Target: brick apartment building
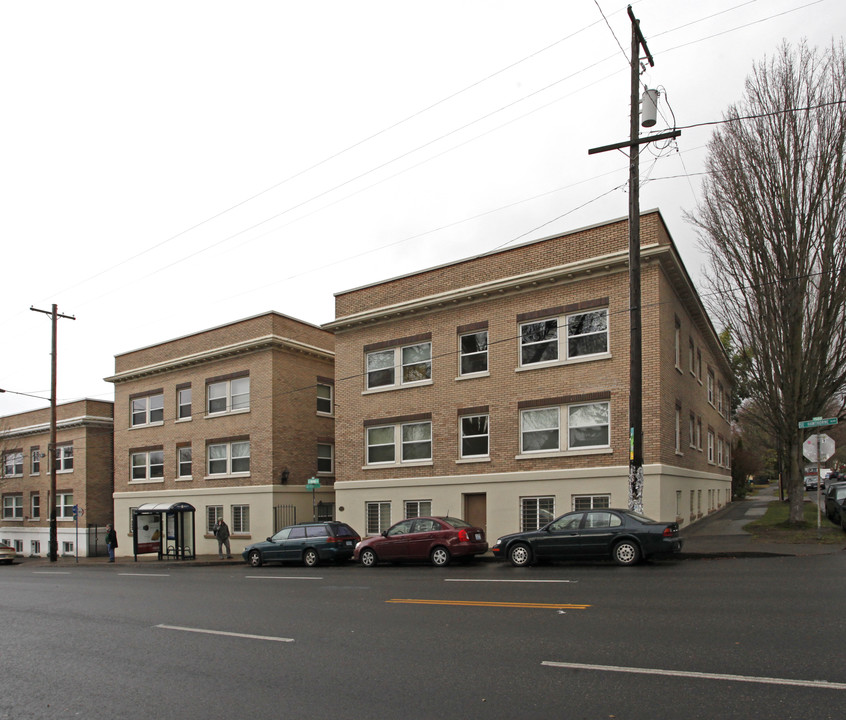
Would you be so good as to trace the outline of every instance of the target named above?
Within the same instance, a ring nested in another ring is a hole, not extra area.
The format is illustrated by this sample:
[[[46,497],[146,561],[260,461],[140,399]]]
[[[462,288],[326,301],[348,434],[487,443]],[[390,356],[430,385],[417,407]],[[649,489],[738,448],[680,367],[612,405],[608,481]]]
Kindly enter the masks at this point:
[[[113,402],[85,399],[57,405],[57,440],[53,459],[56,471],[57,554],[87,556],[104,552],[104,526],[112,520],[113,430]],[[0,492],[2,496],[2,519],[0,523],[0,540],[12,545],[20,556],[43,557],[49,556],[51,455],[50,451],[50,407],[6,416],[0,419],[0,450],[2,454],[2,469],[0,476]],[[73,506],[82,511],[74,518]]]
[[[233,555],[238,555],[249,542],[269,536],[283,524],[312,519],[315,506],[322,517],[333,515],[334,445],[334,336],[322,329],[275,312],[270,312],[115,356],[115,375],[105,379],[115,384],[114,483],[115,524],[119,540],[118,554],[133,555],[132,511],[145,504],[172,505],[186,503],[194,508],[195,539],[189,553],[216,554],[217,544],[211,530],[219,517],[229,525]],[[320,479],[322,488],[313,494],[304,487],[311,476]],[[166,551],[174,543],[168,536]]]
[[[419,514],[454,514],[487,528],[490,541],[504,533],[533,528],[568,510],[595,507],[628,505],[629,398],[628,221],[617,220],[336,294],[336,319],[324,326],[336,336],[336,514],[364,534],[376,534],[398,520]],[[729,399],[732,379],[727,357],[658,211],[641,215],[645,513],[653,518],[689,524],[731,500]]]

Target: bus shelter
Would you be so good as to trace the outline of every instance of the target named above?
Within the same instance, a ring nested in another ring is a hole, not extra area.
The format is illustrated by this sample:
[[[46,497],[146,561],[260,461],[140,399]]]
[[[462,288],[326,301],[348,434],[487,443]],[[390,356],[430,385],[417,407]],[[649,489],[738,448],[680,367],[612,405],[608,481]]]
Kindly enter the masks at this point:
[[[158,553],[158,559],[171,558],[183,560],[195,559],[195,509],[191,504],[184,502],[175,503],[152,503],[144,504],[134,509],[132,521],[133,541],[135,560],[139,554]]]

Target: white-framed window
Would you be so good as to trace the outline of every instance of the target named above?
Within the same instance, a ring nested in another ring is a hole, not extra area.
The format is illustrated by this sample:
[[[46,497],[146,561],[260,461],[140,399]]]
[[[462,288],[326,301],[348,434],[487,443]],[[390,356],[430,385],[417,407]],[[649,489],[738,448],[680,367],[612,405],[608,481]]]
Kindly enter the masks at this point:
[[[555,515],[555,499],[551,496],[546,496],[542,497],[531,497],[521,498],[520,503],[520,528],[521,532],[536,530],[544,526],[554,519]]]
[[[211,415],[247,411],[250,407],[250,380],[249,376],[235,378],[214,382],[208,382],[207,387],[207,414]]]
[[[367,535],[378,535],[391,526],[391,502],[379,501],[377,502],[366,502],[366,531]]]
[[[317,448],[317,469],[318,473],[327,474],[332,474],[334,471],[334,445],[327,443],[318,443]]]
[[[164,477],[164,450],[153,450],[147,451],[131,452],[131,481],[135,482],[150,481],[162,481]]]
[[[721,436],[718,436],[717,441],[717,465],[722,467],[724,463],[724,442]]]
[[[208,475],[229,475],[250,473],[250,441],[234,441],[222,443],[209,444],[207,449],[208,457]]]
[[[605,509],[610,508],[610,495],[604,494],[599,495],[577,495],[573,496],[572,509],[575,511],[597,509]]]
[[[696,446],[699,451],[703,450],[702,449],[702,418],[698,416],[696,426]]]
[[[557,362],[607,353],[609,345],[608,326],[608,309],[593,311],[537,321],[528,322],[520,324],[520,366],[524,367],[537,364]],[[562,336],[564,340],[563,347],[560,342]]]
[[[71,541],[62,541],[62,555],[74,555],[74,543]]]
[[[682,361],[681,357],[682,353],[681,340],[681,327],[680,322],[677,318],[675,321],[674,336],[674,354],[675,368],[681,371]]]
[[[318,414],[333,415],[333,388],[330,384],[318,383],[316,387],[317,391],[316,407]]]
[[[136,427],[159,424],[163,423],[163,417],[164,397],[163,392],[142,397],[133,398],[130,402],[131,412],[131,427]]]
[[[676,453],[681,453],[682,444],[681,433],[681,416],[682,412],[680,407],[676,405],[675,412],[675,449]]]
[[[521,425],[521,453],[550,452],[608,447],[610,443],[610,402],[593,402],[522,410],[520,415]],[[563,433],[561,426],[563,416],[566,426]]]
[[[388,388],[417,384],[431,381],[432,373],[432,343],[428,341],[366,353],[367,389]]]
[[[689,370],[690,374],[695,376],[695,347],[693,339],[689,337]]]
[[[432,460],[432,421],[422,421],[370,427],[366,429],[367,459],[367,465],[423,462]]]
[[[57,472],[69,472],[73,470],[73,444],[68,444],[56,447],[55,452],[55,466]]]
[[[40,474],[40,464],[42,455],[39,447],[33,447],[30,451],[31,467],[30,474],[35,475]]]
[[[30,502],[31,507],[30,511],[30,515],[31,519],[36,520],[40,518],[40,495],[36,493],[31,495]]]
[[[219,519],[223,518],[223,505],[210,505],[206,507],[206,534],[213,534],[214,529]]]
[[[41,550],[41,546],[40,541],[36,540],[31,540],[31,548],[30,553],[32,557],[36,557],[40,556]]]
[[[714,439],[715,441],[714,432],[709,429],[707,435],[707,459],[709,463],[714,463],[715,444]]]
[[[404,502],[404,515],[406,519],[427,516],[431,516],[432,512],[431,507],[431,500],[408,500]]]
[[[717,394],[716,396],[718,413],[722,416],[724,413],[724,408],[723,401],[724,393],[722,383],[718,381],[717,388]]]
[[[177,389],[177,419],[181,420],[190,419],[192,416],[192,388],[190,386]]]
[[[250,533],[250,506],[245,504],[232,505],[231,509],[232,517],[231,529],[232,533]]]
[[[73,506],[74,504],[72,492],[61,492],[56,494],[56,510],[57,518],[62,519],[69,520],[73,519]]]
[[[697,369],[696,374],[699,381],[701,383],[703,378],[702,369],[702,355],[701,350],[697,350],[697,356],[696,360],[697,364]]]
[[[8,477],[23,476],[23,452],[19,450],[3,453],[3,473],[4,477]]]
[[[177,448],[177,477],[184,478],[192,476],[192,446],[183,446]]]
[[[724,466],[727,468],[731,468],[730,456],[730,452],[731,444],[730,440],[726,440],[724,446]]]
[[[707,397],[708,403],[714,406],[715,399],[714,398],[714,374],[710,369],[707,374]]]
[[[490,452],[489,443],[489,415],[484,413],[479,415],[467,415],[459,417],[461,438],[460,447],[461,458],[482,457],[488,457]]]
[[[460,357],[459,362],[459,374],[462,376],[488,372],[488,330],[483,330],[477,332],[462,334],[459,338]]]
[[[3,495],[3,520],[23,520],[23,496],[19,494],[14,495]]]
[[[696,445],[695,433],[696,419],[694,413],[690,413],[689,418],[689,446],[695,449]]]

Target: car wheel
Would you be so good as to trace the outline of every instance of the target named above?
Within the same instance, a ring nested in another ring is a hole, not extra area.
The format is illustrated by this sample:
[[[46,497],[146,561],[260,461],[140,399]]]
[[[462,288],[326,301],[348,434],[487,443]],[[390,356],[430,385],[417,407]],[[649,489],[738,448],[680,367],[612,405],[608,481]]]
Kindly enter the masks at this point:
[[[440,546],[432,549],[430,556],[430,560],[433,565],[439,567],[445,566],[449,564],[451,557],[450,552],[444,547]]]
[[[530,564],[532,559],[531,551],[528,545],[521,543],[513,545],[509,550],[508,555],[510,561],[513,566],[520,567],[526,566]]]
[[[361,551],[359,558],[361,564],[366,567],[371,567],[375,566],[377,562],[377,558],[375,552],[371,549],[367,548]]]
[[[641,554],[639,547],[632,541],[625,540],[617,544],[614,548],[613,553],[613,557],[616,563],[620,565],[627,566],[634,565],[640,560]]]
[[[308,567],[314,567],[318,565],[319,561],[319,556],[316,550],[309,548],[304,552],[303,557],[303,563]]]
[[[249,564],[253,567],[258,567],[262,566],[262,560],[261,553],[257,550],[254,549],[249,552],[248,556],[248,560]]]

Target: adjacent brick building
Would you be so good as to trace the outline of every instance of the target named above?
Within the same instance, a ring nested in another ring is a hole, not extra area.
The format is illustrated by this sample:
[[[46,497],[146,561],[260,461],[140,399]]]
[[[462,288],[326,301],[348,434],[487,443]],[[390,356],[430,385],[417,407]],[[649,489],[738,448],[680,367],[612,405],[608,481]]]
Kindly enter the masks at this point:
[[[509,248],[336,294],[336,319],[324,326],[336,336],[336,497],[338,516],[364,534],[376,534],[395,521],[418,514],[454,514],[486,527],[489,537],[538,526],[552,517],[575,508],[628,505],[629,406],[628,221],[620,220]],[[651,211],[641,218],[645,512],[654,518],[688,524],[731,501],[729,402],[732,379],[726,355],[658,211]]]
[[[218,545],[210,530],[219,517],[230,526],[233,555],[239,553],[248,542],[269,536],[284,523],[311,520],[316,509],[322,517],[333,515],[334,447],[334,336],[322,329],[275,312],[260,315],[115,356],[115,374],[107,379],[115,384],[115,468],[114,507],[120,554],[133,554],[132,511],[142,505],[187,503],[195,508],[196,534],[191,553],[216,554]],[[321,489],[314,494],[304,488],[310,477],[321,479]]]
[[[103,527],[112,520],[113,428],[113,402],[86,399],[57,405],[57,429],[55,454],[49,453],[51,408],[29,411],[0,418],[0,451],[3,455],[0,473],[0,492],[2,496],[2,518],[0,522],[0,540],[13,545],[21,556],[46,557],[49,553],[51,460],[55,462],[56,476],[57,553],[61,555],[93,555],[104,551]],[[74,506],[78,511],[76,518],[73,512]]]

